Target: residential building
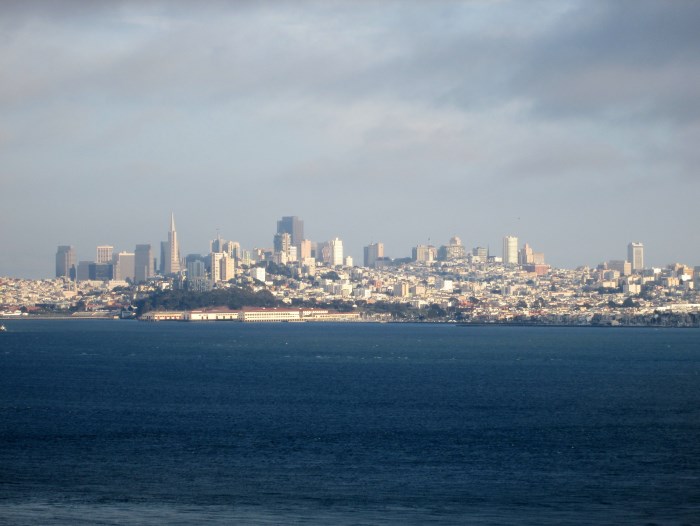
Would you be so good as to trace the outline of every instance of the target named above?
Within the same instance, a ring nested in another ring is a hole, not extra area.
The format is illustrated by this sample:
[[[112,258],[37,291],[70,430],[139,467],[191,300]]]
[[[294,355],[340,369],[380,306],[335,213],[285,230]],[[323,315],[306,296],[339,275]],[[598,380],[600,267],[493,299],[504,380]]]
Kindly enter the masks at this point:
[[[484,263],[488,261],[489,254],[488,253],[488,248],[480,247],[475,247],[472,251],[472,261],[475,262]]]
[[[607,268],[613,270],[617,270],[623,276],[629,276],[632,272],[632,266],[630,262],[625,260],[611,260],[607,262]]]
[[[304,239],[300,244],[298,256],[299,260],[304,261],[308,260],[308,259],[312,258],[312,243],[310,240]]]
[[[211,241],[210,244],[210,252],[212,253],[216,253],[225,252],[224,247],[225,239],[224,241],[218,233],[217,234],[217,238]]]
[[[455,236],[450,239],[450,240],[448,245],[444,245],[439,248],[437,254],[437,259],[441,261],[452,261],[465,258],[466,254],[466,251],[459,237]]]
[[[437,259],[437,251],[435,247],[431,245],[418,245],[412,249],[412,259],[417,262],[431,263]]]

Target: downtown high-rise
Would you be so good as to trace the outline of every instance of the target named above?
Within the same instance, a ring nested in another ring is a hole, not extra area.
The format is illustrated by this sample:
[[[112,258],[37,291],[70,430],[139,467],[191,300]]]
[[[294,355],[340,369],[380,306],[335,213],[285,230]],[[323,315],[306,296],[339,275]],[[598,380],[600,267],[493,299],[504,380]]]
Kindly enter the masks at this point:
[[[147,281],[153,274],[153,259],[151,245],[149,244],[139,244],[135,246],[134,278],[135,282],[139,283]]]
[[[503,239],[503,251],[502,255],[503,259],[503,264],[508,265],[518,265],[518,238],[514,236],[505,236]]]
[[[631,264],[631,268],[632,272],[644,270],[644,245],[639,242],[632,242],[628,244],[628,260]]]
[[[384,246],[381,242],[379,243],[372,243],[364,248],[364,266],[372,268],[375,267],[377,260],[384,258]]]
[[[168,233],[168,241],[161,244],[161,255],[162,259],[161,268],[164,275],[176,274],[180,272],[181,268],[180,261],[180,252],[177,235],[175,227],[174,214],[171,214],[170,229]]]
[[[65,277],[71,279],[76,279],[76,252],[74,246],[58,246],[56,257],[56,277]]]
[[[301,244],[304,237],[304,229],[303,220],[302,220],[296,216],[286,216],[281,218],[281,220],[277,221],[277,234],[281,234],[288,233],[291,237],[291,244],[297,247],[298,250],[301,251]]]

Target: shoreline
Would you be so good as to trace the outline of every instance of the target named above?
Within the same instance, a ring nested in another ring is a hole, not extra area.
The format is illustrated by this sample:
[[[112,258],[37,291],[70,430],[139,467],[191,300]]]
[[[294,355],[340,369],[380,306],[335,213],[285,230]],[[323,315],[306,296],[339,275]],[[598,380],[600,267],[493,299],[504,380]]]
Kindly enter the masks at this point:
[[[471,322],[402,320],[358,320],[354,321],[311,321],[293,322],[294,325],[300,323],[323,324],[327,323],[340,324],[412,324],[451,325],[457,327],[527,327],[540,328],[544,327],[561,328],[578,328],[611,329],[621,328],[628,329],[700,329],[698,326],[684,325],[657,325],[649,324],[643,325],[637,324],[633,325],[619,324],[615,325],[591,324],[534,323],[502,322]],[[9,321],[56,320],[63,321],[67,320],[74,321],[144,321],[134,318],[123,318],[111,316],[88,316],[30,315],[18,317],[0,317],[0,324]],[[229,320],[190,321],[176,320],[163,320],[155,322],[147,322],[151,324],[170,323],[217,324],[221,323],[268,324],[288,324],[292,322],[282,321],[267,321],[245,322]]]

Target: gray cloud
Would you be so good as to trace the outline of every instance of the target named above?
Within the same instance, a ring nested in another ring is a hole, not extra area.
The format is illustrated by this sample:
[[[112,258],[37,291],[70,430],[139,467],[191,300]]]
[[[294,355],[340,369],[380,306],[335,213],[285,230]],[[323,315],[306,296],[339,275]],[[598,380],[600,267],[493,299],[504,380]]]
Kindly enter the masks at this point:
[[[170,210],[175,209],[186,250],[203,251],[215,228],[249,246],[269,244],[276,217],[292,213],[306,218],[308,234],[318,238],[340,235],[357,258],[365,242],[382,239],[397,257],[428,237],[438,243],[457,233],[468,244],[498,244],[502,234],[515,233],[547,252],[554,264],[597,263],[633,237],[659,247],[658,256],[700,263],[698,250],[668,233],[700,219],[690,199],[697,187],[700,41],[695,28],[700,8],[693,2],[366,2],[135,2],[59,2],[3,2],[0,6],[0,184],[0,212],[3,222],[22,214],[18,229],[3,232],[3,242],[21,252],[45,251],[16,265],[9,259],[0,260],[0,274],[49,275],[55,244],[74,243],[88,257],[96,243],[112,242],[124,249],[137,242],[161,240]],[[655,209],[654,220],[638,217],[641,205]],[[658,199],[664,192],[675,197],[673,206]],[[89,221],[104,216],[118,221]]]
[[[700,15],[700,5],[696,2],[664,2],[646,1],[598,2],[585,3],[566,15],[541,38],[532,43],[527,62],[514,79],[512,89],[531,98],[537,110],[547,117],[598,117],[620,121],[658,120],[684,123],[698,120],[700,109],[700,33],[696,30]]]

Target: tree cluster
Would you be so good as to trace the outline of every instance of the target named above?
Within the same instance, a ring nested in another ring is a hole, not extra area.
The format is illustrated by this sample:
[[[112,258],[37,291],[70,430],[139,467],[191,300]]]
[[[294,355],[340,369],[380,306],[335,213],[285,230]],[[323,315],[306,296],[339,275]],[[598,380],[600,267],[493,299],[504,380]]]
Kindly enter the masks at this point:
[[[205,292],[199,292],[183,290],[169,290],[157,292],[150,296],[139,300],[134,303],[140,315],[150,311],[159,310],[187,310],[225,306],[233,310],[245,307],[276,307],[278,303],[270,292],[265,290],[256,292],[248,288],[238,287],[224,288]]]

